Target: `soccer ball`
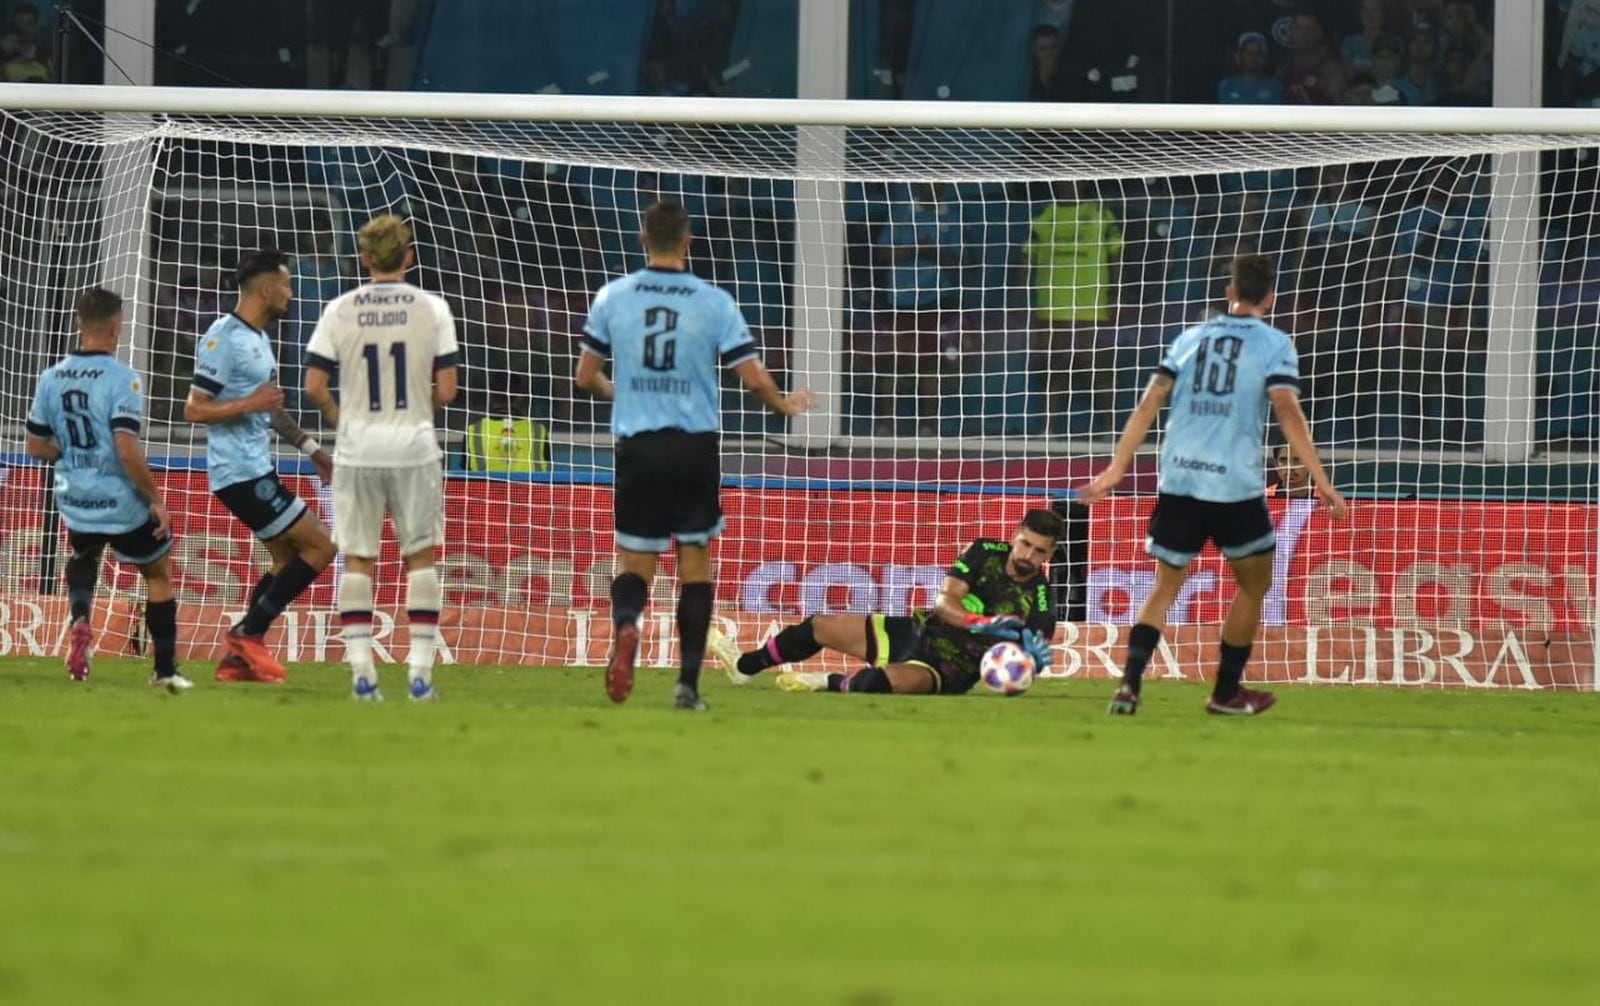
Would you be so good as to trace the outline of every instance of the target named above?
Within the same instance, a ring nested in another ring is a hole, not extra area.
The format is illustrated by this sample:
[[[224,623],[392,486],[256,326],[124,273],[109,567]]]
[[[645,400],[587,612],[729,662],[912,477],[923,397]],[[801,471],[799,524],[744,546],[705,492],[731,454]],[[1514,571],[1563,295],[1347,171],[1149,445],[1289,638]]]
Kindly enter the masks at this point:
[[[992,691],[1007,696],[1020,695],[1028,689],[1034,681],[1035,667],[1033,658],[1014,642],[1000,642],[989,649],[984,655],[979,666],[983,684]]]

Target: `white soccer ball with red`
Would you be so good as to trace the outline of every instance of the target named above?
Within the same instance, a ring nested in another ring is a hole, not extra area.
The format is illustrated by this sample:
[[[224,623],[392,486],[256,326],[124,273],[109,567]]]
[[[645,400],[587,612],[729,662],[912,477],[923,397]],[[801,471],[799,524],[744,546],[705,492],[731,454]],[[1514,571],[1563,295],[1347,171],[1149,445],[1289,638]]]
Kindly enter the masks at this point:
[[[979,666],[982,682],[990,690],[999,694],[1009,696],[1019,695],[1028,690],[1035,678],[1035,663],[1031,656],[1014,642],[1000,642],[989,649],[984,655]]]

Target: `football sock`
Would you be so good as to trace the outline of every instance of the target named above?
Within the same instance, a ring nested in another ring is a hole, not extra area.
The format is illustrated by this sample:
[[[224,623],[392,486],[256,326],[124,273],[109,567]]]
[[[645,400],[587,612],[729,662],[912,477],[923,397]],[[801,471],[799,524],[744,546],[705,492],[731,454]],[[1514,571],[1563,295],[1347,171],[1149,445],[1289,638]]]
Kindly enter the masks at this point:
[[[89,617],[96,585],[101,553],[97,548],[92,555],[74,554],[67,562],[65,568],[71,619],[76,620]]]
[[[1161,631],[1157,628],[1146,623],[1138,623],[1130,630],[1123,682],[1137,695],[1141,692],[1142,676],[1160,641]]]
[[[621,573],[613,579],[610,586],[613,624],[617,628],[630,624],[637,623],[645,607],[648,597],[648,586],[643,578],[633,573]]]
[[[148,602],[145,607],[145,621],[147,632],[152,644],[154,660],[154,672],[159,677],[167,677],[176,672],[175,655],[177,628],[177,603],[175,598],[160,602]]]
[[[752,675],[781,664],[804,661],[820,652],[822,648],[815,640],[813,620],[809,617],[801,622],[787,627],[771,638],[762,647],[741,655],[738,661],[738,670],[744,675]]]
[[[679,683],[689,688],[697,690],[712,610],[714,595],[713,583],[705,582],[682,584],[677,612],[677,624],[679,636],[681,665]]]
[[[249,600],[250,607],[255,605],[269,590],[274,579],[274,574],[267,570],[258,580],[251,589]]]
[[[408,670],[410,678],[430,681],[438,633],[439,614],[442,606],[442,590],[436,567],[429,567],[411,570],[408,575],[407,592],[407,609],[410,639],[410,649],[408,655]]]
[[[347,568],[340,578],[339,593],[339,614],[347,661],[358,679],[375,677],[371,654],[373,631],[372,579],[370,575],[350,572]]]
[[[885,670],[879,667],[864,667],[841,682],[839,690],[843,692],[856,693],[893,693],[892,683]]]
[[[1240,690],[1244,669],[1252,650],[1252,645],[1237,646],[1221,640],[1220,645],[1220,660],[1213,695],[1217,700],[1225,702],[1231,700]]]
[[[258,636],[264,634],[281,612],[315,580],[319,572],[297,554],[273,578],[266,591],[254,602],[239,626],[241,632],[246,635]]]
[[[841,673],[828,673],[826,680],[826,685],[825,690],[829,692],[840,692],[844,690],[843,687],[849,676]]]

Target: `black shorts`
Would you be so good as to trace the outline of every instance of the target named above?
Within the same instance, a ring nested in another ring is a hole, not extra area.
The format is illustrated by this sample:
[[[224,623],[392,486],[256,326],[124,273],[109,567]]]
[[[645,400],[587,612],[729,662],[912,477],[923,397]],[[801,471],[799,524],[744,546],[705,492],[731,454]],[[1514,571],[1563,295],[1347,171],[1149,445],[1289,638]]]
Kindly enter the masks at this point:
[[[927,670],[933,679],[935,694],[963,694],[972,689],[979,679],[976,662],[957,645],[949,635],[940,640],[937,633],[930,633],[924,623],[913,617],[875,614],[867,616],[868,662],[874,667],[883,667],[889,664],[912,664]]]
[[[706,545],[725,528],[720,502],[720,479],[719,436],[714,433],[689,433],[679,430],[650,431],[617,441],[615,453],[614,517],[616,545],[625,550],[657,554],[667,551],[675,537],[680,544]]]
[[[256,478],[229,485],[215,491],[214,495],[232,514],[253,531],[259,540],[267,541],[277,537],[289,529],[306,511],[306,504],[283,483],[275,471]]]
[[[103,546],[109,543],[118,561],[136,565],[145,565],[155,561],[166,555],[172,547],[173,538],[169,532],[167,537],[158,539],[155,535],[156,522],[152,519],[139,527],[130,531],[117,533],[82,532],[69,529],[69,543],[76,556],[98,555]]]
[[[1145,548],[1147,554],[1170,566],[1185,568],[1202,549],[1207,540],[1213,541],[1225,557],[1232,560],[1272,551],[1275,547],[1275,532],[1264,497],[1226,503],[1206,501],[1187,496],[1161,493],[1151,517]]]

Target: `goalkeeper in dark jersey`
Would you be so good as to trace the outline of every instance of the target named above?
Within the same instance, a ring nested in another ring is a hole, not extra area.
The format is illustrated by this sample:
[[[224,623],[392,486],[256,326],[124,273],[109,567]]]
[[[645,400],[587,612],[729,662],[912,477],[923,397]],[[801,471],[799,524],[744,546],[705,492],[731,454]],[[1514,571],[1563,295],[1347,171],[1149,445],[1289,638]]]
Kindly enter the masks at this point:
[[[977,683],[982,655],[1002,639],[1017,642],[1033,656],[1038,672],[1048,667],[1056,621],[1044,567],[1065,530],[1062,520],[1050,510],[1030,509],[1009,541],[978,538],[952,564],[933,608],[904,616],[846,614],[813,616],[788,627],[754,650],[739,655],[727,638],[713,628],[707,644],[736,684],[744,684],[769,667],[803,661],[826,649],[849,654],[867,665],[850,674],[799,671],[780,674],[777,683],[783,690],[910,694],[963,694]]]

